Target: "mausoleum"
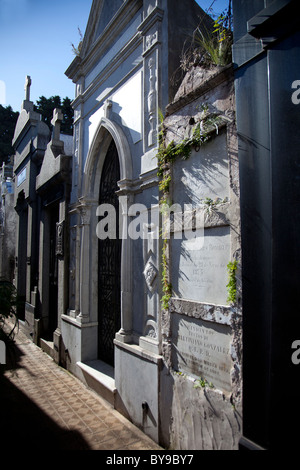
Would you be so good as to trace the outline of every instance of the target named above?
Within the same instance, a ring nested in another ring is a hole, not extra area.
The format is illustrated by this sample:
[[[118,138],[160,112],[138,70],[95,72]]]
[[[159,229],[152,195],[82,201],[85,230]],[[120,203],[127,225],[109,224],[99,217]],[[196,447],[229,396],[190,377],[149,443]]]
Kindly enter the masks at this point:
[[[74,148],[69,215],[69,304],[61,319],[61,364],[108,400],[111,404],[156,441],[169,448],[235,448],[238,443],[240,418],[231,410],[240,403],[239,307],[233,308],[227,300],[227,263],[238,262],[240,254],[239,238],[238,173],[236,154],[233,77],[231,68],[213,71],[212,82],[194,84],[187,101],[175,96],[179,86],[178,73],[182,49],[199,23],[209,29],[212,21],[193,0],[182,2],[166,0],[94,0],[80,51],[65,73],[75,84],[74,114]],[[165,121],[164,144],[193,136],[210,117],[216,120],[210,132],[211,140],[206,149],[194,149],[188,162],[177,161],[171,169],[169,195],[183,210],[185,239],[177,210],[171,210],[168,241],[162,237],[163,225],[161,218],[162,201],[166,202],[161,180],[165,167],[160,170],[161,118],[168,104],[174,102]],[[202,375],[214,388],[200,393],[195,386]],[[212,428],[212,437],[200,437],[205,426]],[[210,199],[217,202],[209,207],[202,202]],[[218,410],[212,417],[210,404]],[[166,284],[171,285],[169,295],[165,290]],[[202,412],[209,420],[199,419]]]
[[[53,130],[52,137],[48,127],[41,119],[41,115],[34,111],[34,105],[30,98],[31,79],[28,75],[25,86],[25,96],[15,130],[13,141],[15,152],[14,170],[15,178],[15,198],[14,203],[17,214],[16,223],[16,260],[15,281],[18,295],[22,301],[18,316],[28,335],[59,361],[60,349],[60,317],[66,308],[68,291],[66,287],[68,276],[68,250],[65,242],[68,214],[67,210],[71,185],[72,136],[64,136],[60,134],[60,124],[62,117],[60,110],[56,109],[52,120]],[[65,147],[70,156],[65,154]]]

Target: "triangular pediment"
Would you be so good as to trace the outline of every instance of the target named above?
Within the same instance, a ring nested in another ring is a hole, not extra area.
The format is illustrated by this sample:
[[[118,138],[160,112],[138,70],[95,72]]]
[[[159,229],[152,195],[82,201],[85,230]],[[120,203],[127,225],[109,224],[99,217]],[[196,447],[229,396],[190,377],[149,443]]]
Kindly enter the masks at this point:
[[[80,56],[83,57],[87,54],[95,42],[102,34],[106,28],[118,11],[122,6],[126,0],[94,0],[92,6],[84,38],[81,52]]]

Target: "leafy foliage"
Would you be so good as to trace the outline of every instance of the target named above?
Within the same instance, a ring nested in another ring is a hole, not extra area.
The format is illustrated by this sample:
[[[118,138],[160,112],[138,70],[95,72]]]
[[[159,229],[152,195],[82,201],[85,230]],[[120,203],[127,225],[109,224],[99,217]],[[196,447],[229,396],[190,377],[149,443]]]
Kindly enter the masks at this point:
[[[222,16],[217,19],[214,26],[216,26],[212,34],[208,33],[202,30],[198,27],[195,33],[195,41],[199,46],[203,53],[203,60],[206,62],[211,63],[218,66],[225,66],[231,63],[232,59],[231,49],[232,43],[232,33],[225,28],[224,23],[225,18]]]
[[[51,131],[52,129],[51,121],[53,116],[53,109],[58,108],[62,110],[63,116],[63,120],[61,126],[61,132],[68,135],[73,135],[73,122],[74,112],[71,105],[71,100],[67,97],[61,100],[60,96],[55,95],[48,98],[42,96],[36,101],[36,105],[34,106],[34,110],[42,115],[42,119],[48,126]]]
[[[74,43],[71,43],[72,49],[74,55],[79,56],[80,54],[83,42],[83,35],[79,27],[78,28],[78,32],[80,39],[78,46],[75,46]]]
[[[229,262],[227,266],[228,276],[228,283],[226,287],[227,287],[228,295],[227,301],[234,304],[236,301],[237,286],[236,285],[236,272],[238,263],[236,259],[234,262]]]
[[[12,146],[12,141],[16,124],[19,114],[18,112],[14,112],[11,106],[4,107],[0,104],[0,165],[1,167],[3,162],[7,163],[9,161],[9,157],[15,153]]]
[[[161,300],[162,308],[166,310],[169,306],[169,302],[172,296],[172,286],[169,282],[168,271],[167,254],[168,244],[166,239],[165,238],[163,242],[162,255],[162,287],[163,295]]]
[[[16,314],[19,303],[20,302],[17,295],[15,286],[10,282],[2,278],[0,281],[0,337],[3,338],[4,336],[4,330],[5,324],[8,319],[13,319],[15,324],[13,328],[8,335],[8,338],[12,336],[14,329],[17,324],[17,319]]]
[[[206,207],[206,213],[210,214],[218,208],[218,206],[227,202],[228,202],[228,198],[226,197],[222,199],[218,197],[213,200],[211,198],[207,197],[205,199],[201,200],[202,204]]]
[[[204,388],[208,386],[210,388],[214,388],[214,386],[212,382],[208,382],[207,379],[203,378],[204,377],[199,377],[194,383],[194,388]]]
[[[212,17],[212,25],[208,27],[203,21],[198,26],[194,31],[191,46],[183,52],[181,59],[181,68],[186,71],[190,69],[192,66],[199,65],[206,67],[210,67],[211,65],[224,66],[229,65],[232,61],[232,46],[233,42],[232,21],[231,0],[229,0],[229,6],[221,15],[217,16],[211,8],[206,12]]]

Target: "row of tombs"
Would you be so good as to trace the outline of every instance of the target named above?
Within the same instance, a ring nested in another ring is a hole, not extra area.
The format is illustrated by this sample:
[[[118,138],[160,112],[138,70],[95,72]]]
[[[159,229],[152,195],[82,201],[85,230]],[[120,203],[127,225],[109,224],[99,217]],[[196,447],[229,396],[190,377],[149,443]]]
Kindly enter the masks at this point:
[[[233,72],[232,66],[203,69],[199,66],[188,73],[175,94],[170,78],[176,67],[174,50],[181,47],[177,37],[169,37],[169,43],[163,40],[172,22],[183,30],[180,8],[169,11],[165,1],[161,9],[150,2],[113,2],[116,15],[107,17],[108,25],[97,28],[106,17],[94,1],[81,52],[66,72],[77,86],[74,102],[74,137],[65,136],[59,131],[63,117],[59,108],[53,112],[52,133],[36,111],[30,97],[31,80],[27,80],[26,93],[14,134],[14,204],[17,216],[15,281],[18,293],[24,302],[18,313],[21,324],[29,337],[51,355],[53,359],[98,392],[118,410],[163,447],[181,449],[237,449],[241,431],[241,320],[239,184]],[[160,145],[176,147],[189,139],[191,143],[189,159],[178,158],[171,164],[163,162],[162,175],[158,176]],[[236,287],[235,298],[228,296],[228,267],[237,266],[233,274]],[[170,203],[168,233],[162,236],[164,220],[160,205]],[[165,109],[163,144],[159,142],[159,109]],[[204,14],[193,2],[189,2],[191,16]],[[197,134],[208,137],[204,145],[194,139]],[[167,188],[161,185],[162,178],[168,181]],[[161,67],[162,56],[169,67]],[[125,9],[131,11],[124,20]],[[166,300],[166,284],[170,292]]]

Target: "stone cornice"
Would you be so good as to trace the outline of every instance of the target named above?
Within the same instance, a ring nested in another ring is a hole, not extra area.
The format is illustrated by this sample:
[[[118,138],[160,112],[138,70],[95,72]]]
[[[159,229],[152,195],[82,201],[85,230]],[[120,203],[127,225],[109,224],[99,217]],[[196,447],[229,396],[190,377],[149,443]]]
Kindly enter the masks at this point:
[[[142,35],[146,34],[153,25],[158,21],[162,21],[164,14],[164,10],[161,9],[157,7],[155,7],[150,13],[143,21],[140,25],[138,29],[138,30]]]

